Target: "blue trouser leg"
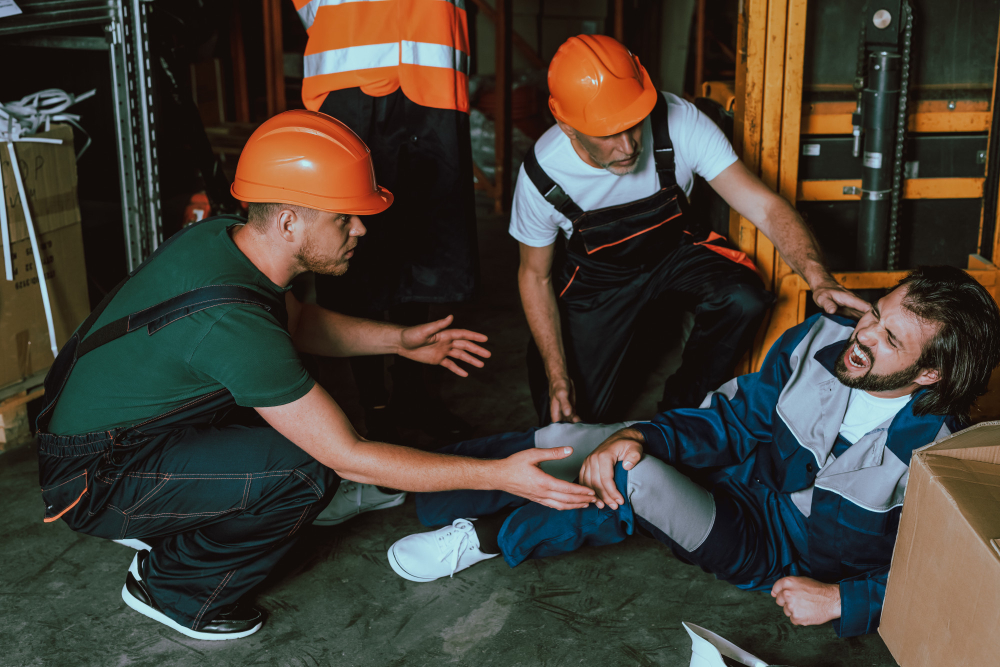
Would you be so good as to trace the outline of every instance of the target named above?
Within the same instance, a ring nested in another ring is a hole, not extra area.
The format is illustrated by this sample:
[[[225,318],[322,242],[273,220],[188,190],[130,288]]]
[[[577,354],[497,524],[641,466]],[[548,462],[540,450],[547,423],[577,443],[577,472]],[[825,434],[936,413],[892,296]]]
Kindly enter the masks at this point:
[[[535,503],[530,503],[514,511],[504,523],[500,531],[498,542],[505,561],[513,568],[528,558],[541,558],[574,551],[585,544],[600,546],[619,543],[634,531],[634,518],[630,503],[626,502],[614,511],[607,506],[600,510],[594,503],[583,509],[565,510],[560,511]],[[626,499],[627,473],[619,463],[615,469],[615,481],[617,487]]]
[[[418,519],[426,526],[433,527],[447,525],[459,518],[473,518],[484,517],[529,503],[525,499],[503,491],[460,490],[415,494]],[[521,451],[535,447],[535,429],[523,432],[501,434],[462,442],[443,448],[438,452],[484,459],[501,459]]]
[[[688,480],[678,480],[678,473],[649,475],[650,467],[644,468],[645,489],[618,463],[615,470],[616,487],[626,500],[616,511],[591,505],[584,509],[559,511],[533,503],[523,506],[512,513],[501,527],[498,542],[506,563],[513,567],[530,558],[541,558],[575,551],[584,545],[601,546],[620,542],[636,530],[636,524],[646,533],[670,547],[679,557],[743,588],[756,588],[781,576],[781,561],[775,552],[781,541],[781,530],[767,509],[765,494],[740,487],[720,487],[709,493]],[[665,484],[674,486],[677,495],[661,494]],[[639,465],[667,467],[662,462],[645,460]],[[630,474],[637,475],[638,465]]]

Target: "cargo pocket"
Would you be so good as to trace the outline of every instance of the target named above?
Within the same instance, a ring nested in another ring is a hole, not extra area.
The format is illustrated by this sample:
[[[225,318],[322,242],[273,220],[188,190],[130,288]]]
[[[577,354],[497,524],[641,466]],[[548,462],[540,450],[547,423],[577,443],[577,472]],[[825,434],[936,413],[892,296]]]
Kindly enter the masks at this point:
[[[87,472],[83,471],[77,475],[59,484],[42,489],[42,497],[46,507],[43,521],[47,523],[55,522],[79,503],[87,491]]]
[[[566,293],[575,280],[580,269],[580,265],[577,265],[574,270],[569,280],[559,293],[558,297],[563,298]]]

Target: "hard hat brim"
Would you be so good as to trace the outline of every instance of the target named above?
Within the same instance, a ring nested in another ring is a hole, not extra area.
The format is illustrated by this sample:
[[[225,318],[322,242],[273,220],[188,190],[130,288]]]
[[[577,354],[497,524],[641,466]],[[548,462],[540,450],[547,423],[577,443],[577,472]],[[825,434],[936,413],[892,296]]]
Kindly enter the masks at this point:
[[[640,65],[643,78],[643,93],[626,107],[613,115],[599,119],[565,118],[557,109],[552,96],[549,97],[549,107],[555,117],[579,132],[589,136],[600,137],[613,135],[624,131],[643,121],[652,111],[656,102],[656,97],[659,93],[654,86],[645,68]]]
[[[255,184],[253,197],[241,194],[238,181],[231,185],[231,194],[239,201],[255,203],[282,203],[329,212],[354,215],[373,215],[385,211],[393,202],[394,198],[391,192],[378,185],[377,190],[364,195],[346,198],[332,198],[311,194],[294,192],[280,188],[269,187]]]

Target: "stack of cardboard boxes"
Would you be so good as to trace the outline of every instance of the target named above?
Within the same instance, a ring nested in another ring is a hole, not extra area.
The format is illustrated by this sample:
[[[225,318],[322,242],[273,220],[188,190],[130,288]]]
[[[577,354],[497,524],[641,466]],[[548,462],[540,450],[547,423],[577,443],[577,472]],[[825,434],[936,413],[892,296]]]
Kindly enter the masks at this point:
[[[903,667],[983,667],[1000,664],[1000,421],[977,425],[941,442],[923,448],[914,453],[889,578],[879,632],[895,658]]]
[[[26,396],[38,383],[53,360],[37,271],[42,270],[47,281],[58,347],[64,343],[90,311],[77,192],[77,175],[72,129],[65,125],[53,125],[50,131],[36,136],[63,140],[61,144],[18,142],[14,144],[18,163],[38,239],[40,257],[34,256],[28,236],[27,223],[12,169],[11,159],[6,145],[0,145],[0,166],[3,178],[3,194],[10,234],[13,281],[7,281],[0,270],[0,452],[22,443],[30,436],[27,429]]]

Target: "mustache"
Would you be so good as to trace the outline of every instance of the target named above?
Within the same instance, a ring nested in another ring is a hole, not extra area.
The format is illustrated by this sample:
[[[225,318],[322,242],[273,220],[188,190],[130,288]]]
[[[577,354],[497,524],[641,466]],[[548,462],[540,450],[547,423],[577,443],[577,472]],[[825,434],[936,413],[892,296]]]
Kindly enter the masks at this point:
[[[873,363],[874,357],[871,348],[861,343],[855,336],[848,341],[848,349],[853,348],[854,345],[857,345],[860,350],[865,354],[869,363]]]

